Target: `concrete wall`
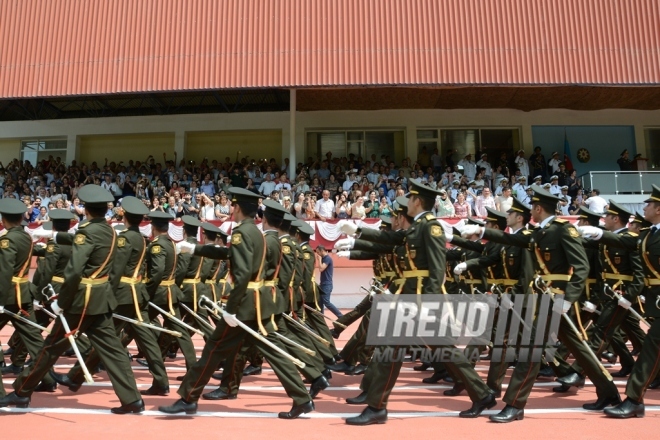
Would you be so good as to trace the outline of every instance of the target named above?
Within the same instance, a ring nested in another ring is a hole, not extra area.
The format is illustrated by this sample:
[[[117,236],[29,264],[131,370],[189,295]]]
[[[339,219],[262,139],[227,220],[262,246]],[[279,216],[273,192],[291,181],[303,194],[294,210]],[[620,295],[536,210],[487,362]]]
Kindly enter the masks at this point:
[[[403,110],[299,112],[296,116],[295,142],[296,156],[298,160],[305,157],[305,132],[320,129],[405,129],[405,141],[408,155],[415,159],[417,148],[416,129],[421,128],[516,127],[520,129],[522,147],[530,154],[535,144],[532,132],[532,126],[633,126],[635,151],[647,156],[644,129],[651,127],[660,127],[660,111],[606,110],[587,112],[551,109],[530,112],[502,109],[498,110]],[[68,140],[67,161],[81,157],[80,138],[86,136],[146,133],[174,133],[174,149],[182,158],[185,153],[187,134],[194,132],[250,130],[274,130],[280,132],[281,158],[289,157],[290,130],[288,112],[180,115],[34,121],[0,122],[0,157],[19,157],[20,144],[15,142],[5,143],[4,139],[22,139],[40,137],[62,137]],[[109,152],[99,151],[96,160],[101,162]],[[134,155],[143,160],[144,152],[139,151]]]

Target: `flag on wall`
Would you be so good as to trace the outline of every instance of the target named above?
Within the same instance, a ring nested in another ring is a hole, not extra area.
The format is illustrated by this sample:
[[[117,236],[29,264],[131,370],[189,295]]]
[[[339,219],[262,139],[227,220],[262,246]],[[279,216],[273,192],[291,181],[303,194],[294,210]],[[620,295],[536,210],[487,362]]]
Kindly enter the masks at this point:
[[[564,162],[567,172],[571,172],[574,168],[572,164],[571,159],[570,146],[567,137],[566,131],[565,129],[564,146]]]

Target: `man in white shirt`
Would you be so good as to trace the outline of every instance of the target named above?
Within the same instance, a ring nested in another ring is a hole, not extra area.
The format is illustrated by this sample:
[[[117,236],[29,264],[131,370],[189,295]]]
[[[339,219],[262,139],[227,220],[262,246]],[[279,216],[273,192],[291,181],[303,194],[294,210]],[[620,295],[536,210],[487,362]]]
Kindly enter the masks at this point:
[[[591,196],[584,202],[589,208],[592,211],[599,214],[603,214],[606,210],[608,206],[608,202],[602,197],[600,197],[600,190],[594,189],[591,194]]]
[[[463,159],[459,161],[457,165],[463,166],[463,173],[469,180],[473,180],[475,178],[477,169],[475,164],[471,158],[472,156],[469,152]]]
[[[355,173],[352,169],[347,178],[342,185],[342,189],[345,191],[349,191],[350,192],[353,185],[353,184],[357,182]]]
[[[561,188],[558,183],[558,176],[554,175],[550,178],[551,185],[549,190],[551,194],[552,194],[559,197],[561,194]]]
[[[330,194],[328,190],[324,190],[322,194],[322,199],[317,201],[314,210],[318,218],[324,221],[332,219],[335,210],[335,206],[333,201],[329,198]]]
[[[492,168],[490,164],[487,160],[487,154],[485,153],[481,155],[481,160],[479,160],[476,164],[477,167],[485,169],[484,170],[484,179],[486,182],[486,186],[489,186],[492,179]]]
[[[542,186],[542,176],[539,175],[534,177],[534,181],[533,184],[538,186]]]
[[[270,174],[266,174],[264,178],[264,180],[259,187],[258,191],[265,196],[270,196],[273,190],[274,191],[276,186],[274,182],[272,182]]]
[[[530,175],[529,166],[528,160],[525,158],[524,154],[524,150],[520,149],[517,156],[514,161],[517,168],[520,172],[522,176],[528,176]]]
[[[514,185],[512,189],[515,194],[515,197],[522,202],[523,200],[526,196],[526,191],[527,187],[526,182],[526,177],[524,176],[519,176],[518,178],[518,182]]]
[[[512,192],[511,188],[505,187],[502,191],[502,195],[496,196],[495,201],[496,209],[502,213],[506,213],[510,210],[513,203],[513,197],[511,196]]]
[[[502,195],[504,189],[508,187],[508,179],[506,178],[504,178],[500,180],[500,184],[496,187],[494,192],[495,196],[498,196]]]
[[[476,215],[482,217],[486,217],[488,213],[485,208],[489,207],[493,209],[496,209],[495,201],[491,193],[490,188],[486,187],[483,190],[481,195],[476,198],[475,205],[475,211]]]
[[[558,152],[554,152],[552,153],[552,157],[549,161],[548,164],[549,168],[551,168],[552,173],[555,174],[560,171],[559,170],[559,164],[562,162],[559,160],[559,156]]]

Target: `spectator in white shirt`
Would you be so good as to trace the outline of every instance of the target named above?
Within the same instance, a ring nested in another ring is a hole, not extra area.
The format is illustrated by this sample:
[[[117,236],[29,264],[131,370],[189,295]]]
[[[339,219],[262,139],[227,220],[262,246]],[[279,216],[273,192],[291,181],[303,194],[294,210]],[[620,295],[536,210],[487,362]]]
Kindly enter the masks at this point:
[[[512,192],[511,188],[505,187],[502,191],[502,195],[496,197],[495,200],[496,209],[503,213],[507,213],[511,207],[513,203],[513,197],[511,196]]]
[[[344,182],[341,188],[345,191],[351,191],[352,187],[354,183],[358,183],[356,179],[356,175],[354,171],[352,169],[351,171],[348,176],[348,177]]]
[[[523,202],[523,198],[527,197],[526,196],[526,191],[527,187],[526,182],[526,177],[524,176],[520,176],[517,183],[515,184],[514,185],[512,189],[515,194],[515,196],[519,201]]]
[[[524,151],[522,149],[518,151],[518,154],[514,161],[517,168],[522,176],[526,176],[526,177],[530,175],[529,166],[528,160],[526,159],[524,155]]]
[[[481,195],[476,198],[475,205],[475,215],[482,217],[486,217],[487,215],[486,207],[489,207],[493,209],[496,209],[495,201],[491,194],[490,188],[486,187],[483,190]]]
[[[562,162],[559,160],[559,156],[558,152],[553,152],[552,154],[552,158],[549,160],[548,165],[549,168],[553,174],[559,172],[559,164]]]
[[[558,183],[558,176],[554,175],[550,178],[551,185],[550,188],[550,193],[556,196],[560,196],[561,194],[561,188]]]
[[[490,164],[487,160],[487,154],[485,153],[481,155],[481,160],[479,160],[476,164],[477,167],[482,168],[484,169],[483,174],[483,176],[487,186],[490,186],[490,182],[492,181],[492,168]]]
[[[603,214],[609,206],[608,202],[602,197],[600,197],[600,190],[594,189],[591,194],[591,196],[584,202],[589,208],[592,211],[599,214]]]
[[[322,194],[323,198],[317,201],[314,210],[317,217],[323,221],[333,218],[335,207],[334,202],[329,198],[330,194],[328,190],[324,190]]]
[[[463,173],[469,180],[473,180],[475,178],[477,170],[476,165],[472,160],[472,156],[469,152],[463,159],[459,161],[457,165],[463,166]]]
[[[273,190],[274,191],[276,186],[274,182],[272,182],[270,174],[266,174],[264,178],[264,180],[259,187],[258,191],[263,195],[266,196],[270,196]]]

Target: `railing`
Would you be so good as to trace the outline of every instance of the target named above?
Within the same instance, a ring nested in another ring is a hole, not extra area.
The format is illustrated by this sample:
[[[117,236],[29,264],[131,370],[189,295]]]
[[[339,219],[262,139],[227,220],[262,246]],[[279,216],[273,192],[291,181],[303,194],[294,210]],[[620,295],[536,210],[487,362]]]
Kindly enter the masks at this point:
[[[582,187],[592,189],[598,189],[601,194],[640,194],[651,193],[653,184],[660,186],[660,171],[593,171],[579,176],[582,181]]]

